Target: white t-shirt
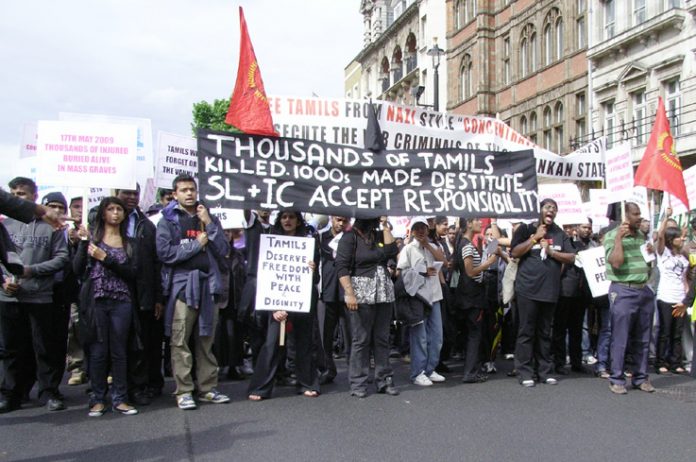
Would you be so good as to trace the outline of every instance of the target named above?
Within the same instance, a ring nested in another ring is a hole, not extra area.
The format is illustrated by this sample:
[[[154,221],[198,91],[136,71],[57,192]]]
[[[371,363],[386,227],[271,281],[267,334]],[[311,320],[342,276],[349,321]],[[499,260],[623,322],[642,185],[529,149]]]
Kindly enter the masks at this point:
[[[657,264],[660,276],[657,292],[657,299],[667,303],[678,303],[682,302],[686,294],[685,280],[689,266],[688,260],[681,254],[674,255],[667,247],[662,254],[657,256]]]
[[[432,253],[421,247],[420,243],[414,239],[400,251],[397,269],[403,270],[409,268],[413,269],[421,273],[425,273],[428,267],[434,267],[434,260]],[[418,294],[431,303],[437,302],[443,299],[442,288],[440,282],[439,275],[425,277],[426,281],[423,287],[418,290]],[[433,248],[437,248],[434,244],[429,243]]]

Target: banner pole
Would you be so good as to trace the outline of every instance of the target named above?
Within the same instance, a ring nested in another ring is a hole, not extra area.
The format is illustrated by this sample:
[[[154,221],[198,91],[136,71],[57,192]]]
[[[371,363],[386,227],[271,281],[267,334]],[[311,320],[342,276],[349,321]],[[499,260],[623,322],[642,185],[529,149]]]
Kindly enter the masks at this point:
[[[82,192],[82,223],[85,229],[89,230],[88,222],[88,218],[89,210],[88,206],[89,196],[89,188],[84,188]]]

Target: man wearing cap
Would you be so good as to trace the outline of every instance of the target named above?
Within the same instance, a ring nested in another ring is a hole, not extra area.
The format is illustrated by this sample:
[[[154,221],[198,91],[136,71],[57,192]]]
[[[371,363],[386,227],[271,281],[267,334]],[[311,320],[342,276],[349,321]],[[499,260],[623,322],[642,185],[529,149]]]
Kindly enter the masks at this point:
[[[653,316],[655,309],[655,294],[648,286],[649,273],[650,269],[642,255],[640,248],[645,242],[644,237],[639,230],[641,223],[641,214],[639,205],[628,201],[625,205],[625,219],[622,224],[607,233],[604,240],[606,256],[606,276],[611,282],[609,293],[612,333],[610,351],[611,363],[610,390],[617,394],[626,394],[626,378],[624,374],[624,360],[629,341],[637,370],[633,371],[632,380],[633,387],[646,392],[654,392],[655,389],[648,380],[647,368],[649,343]]]
[[[53,306],[53,286],[55,274],[62,270],[69,262],[67,245],[62,230],[56,230],[50,225],[36,218],[27,224],[10,218],[5,220],[4,224],[24,266],[23,274],[16,279],[6,273],[0,296],[0,334],[4,351],[0,358],[2,376],[0,404],[0,413],[20,408],[21,400],[34,378],[27,375],[27,367],[31,367],[31,362],[27,360],[33,348],[37,369],[36,374],[39,384],[39,398],[46,402],[49,412],[65,409],[59,386],[65,367],[65,333],[60,326],[64,325],[63,314]],[[33,201],[37,199],[37,186],[30,178],[16,177],[9,184],[12,194],[18,197]]]
[[[427,219],[423,217],[416,217],[411,220],[410,228],[413,238],[400,252],[397,265],[397,269],[404,279],[405,285],[407,280],[413,281],[413,286],[418,296],[430,305],[424,314],[422,322],[410,326],[411,378],[414,384],[421,386],[431,386],[435,382],[444,382],[445,378],[434,370],[439,362],[440,352],[443,342],[443,331],[440,304],[443,297],[439,276],[439,271],[435,267],[435,261],[445,263],[444,253],[435,245],[431,243],[428,237],[429,227]]]

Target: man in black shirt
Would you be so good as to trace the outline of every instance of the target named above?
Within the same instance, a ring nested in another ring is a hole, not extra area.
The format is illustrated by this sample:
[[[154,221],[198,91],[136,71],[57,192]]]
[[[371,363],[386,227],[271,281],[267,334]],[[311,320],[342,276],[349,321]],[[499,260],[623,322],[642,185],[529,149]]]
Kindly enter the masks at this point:
[[[559,298],[561,268],[562,264],[574,264],[574,250],[567,235],[554,222],[558,208],[556,202],[551,199],[545,199],[540,203],[541,213],[538,223],[522,224],[514,233],[511,245],[512,249],[511,256],[520,259],[515,284],[515,290],[519,319],[519,327],[515,353],[515,366],[519,374],[520,383],[527,388],[535,385],[534,377],[536,373],[540,382],[553,385],[557,384],[557,380],[551,376],[553,365],[551,359],[551,332],[554,310]]]

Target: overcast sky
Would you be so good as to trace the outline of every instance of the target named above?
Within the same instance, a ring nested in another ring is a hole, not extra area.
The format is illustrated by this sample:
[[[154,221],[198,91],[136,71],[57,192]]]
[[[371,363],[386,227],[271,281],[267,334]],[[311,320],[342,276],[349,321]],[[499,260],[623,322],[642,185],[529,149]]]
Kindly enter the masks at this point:
[[[362,18],[359,12],[360,0],[251,0],[247,1],[217,0],[22,0],[3,2],[0,18],[0,89],[2,105],[0,112],[0,156],[4,160],[17,154],[23,123],[39,120],[56,120],[60,111],[152,118],[154,137],[158,129],[183,134],[190,133],[191,111],[193,102],[229,97],[233,89],[237,70],[239,43],[238,7],[242,5],[268,95],[343,96],[343,69],[360,50],[362,42]]]

